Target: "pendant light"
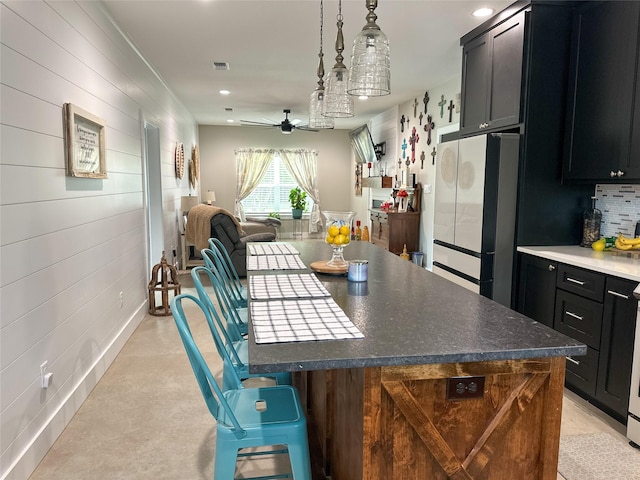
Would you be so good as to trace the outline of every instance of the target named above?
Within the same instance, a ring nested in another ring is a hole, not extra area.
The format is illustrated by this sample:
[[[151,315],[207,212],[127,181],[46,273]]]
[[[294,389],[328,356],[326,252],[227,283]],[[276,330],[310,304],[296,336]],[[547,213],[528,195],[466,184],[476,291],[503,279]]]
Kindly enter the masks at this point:
[[[318,86],[312,94],[310,98],[309,119],[309,127],[319,129],[332,129],[335,125],[335,120],[331,117],[324,116],[322,113],[324,103],[325,93],[324,83],[323,79],[324,75],[323,52],[323,0],[320,0],[320,41],[319,62],[317,71],[318,81]]]
[[[376,23],[377,16],[374,12],[377,6],[377,0],[365,0],[366,6],[369,11],[366,17],[367,23],[354,40],[351,61],[351,68],[349,82],[348,93],[355,96],[381,96],[390,94],[390,51],[388,39]]]
[[[327,77],[323,108],[322,112],[324,116],[336,118],[345,118],[353,116],[353,97],[347,93],[349,72],[343,62],[342,52],[344,49],[344,42],[342,28],[341,0],[339,0],[339,12],[337,16],[337,23],[338,31],[335,45],[337,54],[336,59],[336,63],[329,73]]]

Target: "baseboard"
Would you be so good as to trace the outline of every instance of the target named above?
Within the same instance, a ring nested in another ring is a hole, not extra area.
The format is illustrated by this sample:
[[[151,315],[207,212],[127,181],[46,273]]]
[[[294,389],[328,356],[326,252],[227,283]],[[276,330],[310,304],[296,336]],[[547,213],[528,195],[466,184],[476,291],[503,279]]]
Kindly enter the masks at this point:
[[[31,475],[41,461],[104,374],[147,313],[148,304],[145,300],[138,308],[90,368],[77,383],[73,389],[30,442],[5,472],[1,473],[0,480],[25,480]]]

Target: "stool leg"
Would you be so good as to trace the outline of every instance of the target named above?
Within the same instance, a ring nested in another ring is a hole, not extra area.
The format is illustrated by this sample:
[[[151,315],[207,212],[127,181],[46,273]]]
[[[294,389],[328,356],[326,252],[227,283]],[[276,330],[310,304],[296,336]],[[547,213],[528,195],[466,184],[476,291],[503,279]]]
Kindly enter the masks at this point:
[[[236,467],[238,450],[236,445],[228,445],[228,441],[220,435],[217,435],[216,442],[215,460],[214,469],[214,480],[233,480],[234,478]]]
[[[295,480],[311,480],[311,472],[309,452],[307,441],[305,437],[303,446],[301,445],[302,439],[287,445],[289,452],[289,456],[293,475]]]

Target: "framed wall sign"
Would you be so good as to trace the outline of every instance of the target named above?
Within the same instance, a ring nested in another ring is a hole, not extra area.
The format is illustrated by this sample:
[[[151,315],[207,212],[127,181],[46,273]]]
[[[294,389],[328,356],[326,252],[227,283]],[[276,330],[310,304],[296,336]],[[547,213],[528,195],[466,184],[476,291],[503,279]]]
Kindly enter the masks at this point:
[[[65,152],[67,163],[67,174],[71,176],[102,179],[107,177],[105,149],[105,122],[100,118],[70,103],[64,103],[64,118]]]

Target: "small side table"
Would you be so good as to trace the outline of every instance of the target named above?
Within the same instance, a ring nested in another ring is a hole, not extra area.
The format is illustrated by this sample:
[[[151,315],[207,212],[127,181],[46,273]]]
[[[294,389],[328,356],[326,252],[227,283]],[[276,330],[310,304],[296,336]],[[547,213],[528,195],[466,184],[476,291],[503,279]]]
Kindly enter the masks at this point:
[[[188,244],[186,237],[183,232],[180,236],[181,247],[182,259],[181,266],[182,264],[182,270],[186,270],[190,267],[204,265],[204,261],[198,257],[194,257],[192,258],[190,254],[192,245]]]
[[[303,225],[301,217],[300,219],[292,219],[292,238],[295,239],[297,238],[302,239],[303,233],[302,235],[302,231]]]

